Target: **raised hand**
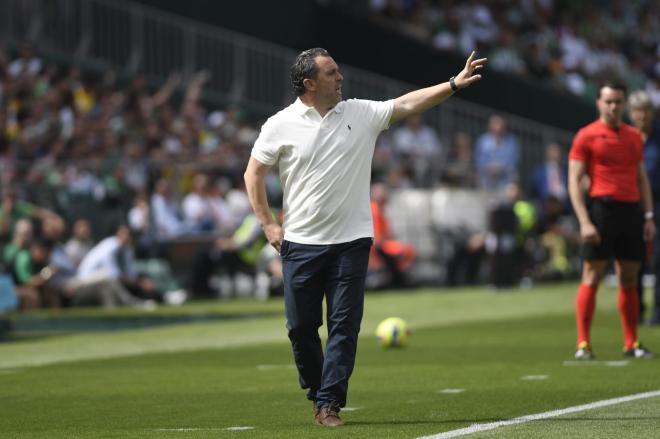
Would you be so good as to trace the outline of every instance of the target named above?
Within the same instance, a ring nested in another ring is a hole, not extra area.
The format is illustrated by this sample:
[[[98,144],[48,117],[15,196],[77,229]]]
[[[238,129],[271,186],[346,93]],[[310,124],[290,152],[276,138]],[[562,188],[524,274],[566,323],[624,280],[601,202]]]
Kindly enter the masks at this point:
[[[456,76],[454,80],[456,85],[459,89],[468,87],[473,83],[481,79],[481,75],[477,73],[484,67],[487,62],[487,58],[475,59],[476,52],[472,51],[467,60],[464,69],[458,74]]]

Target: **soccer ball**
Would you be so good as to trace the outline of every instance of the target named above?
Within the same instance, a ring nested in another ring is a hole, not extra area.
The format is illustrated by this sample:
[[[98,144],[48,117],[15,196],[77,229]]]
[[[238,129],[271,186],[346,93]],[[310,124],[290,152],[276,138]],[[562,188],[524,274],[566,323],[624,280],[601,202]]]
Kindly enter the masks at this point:
[[[407,345],[410,334],[407,323],[403,319],[396,317],[391,317],[384,320],[377,326],[376,333],[377,338],[380,345],[385,348],[402,347]]]

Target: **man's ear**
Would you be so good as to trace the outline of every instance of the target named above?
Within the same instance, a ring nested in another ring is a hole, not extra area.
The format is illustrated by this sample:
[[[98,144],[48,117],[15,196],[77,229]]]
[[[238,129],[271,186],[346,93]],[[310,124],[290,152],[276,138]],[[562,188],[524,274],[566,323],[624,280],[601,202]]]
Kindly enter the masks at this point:
[[[306,90],[313,91],[315,90],[315,87],[316,85],[314,80],[309,78],[307,78],[303,80],[303,85],[304,85]]]

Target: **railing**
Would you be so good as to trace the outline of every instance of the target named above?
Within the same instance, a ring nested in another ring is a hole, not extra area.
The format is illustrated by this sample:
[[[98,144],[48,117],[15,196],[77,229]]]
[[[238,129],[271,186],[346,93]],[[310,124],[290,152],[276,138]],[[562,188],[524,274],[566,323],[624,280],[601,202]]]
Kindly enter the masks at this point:
[[[134,3],[104,0],[5,0],[0,18],[0,37],[14,44],[28,40],[37,43],[41,52],[62,55],[73,61],[94,62],[101,68],[111,68],[130,75],[140,70],[151,82],[162,82],[169,73],[176,71],[186,74],[205,69],[212,73],[205,89],[206,94],[221,105],[240,104],[265,116],[293,100],[288,78],[288,68],[297,53],[292,50],[244,35],[214,27]],[[426,119],[438,132],[446,149],[456,131],[464,131],[475,137],[485,131],[492,109],[469,103],[456,97],[428,112]],[[572,133],[510,115],[502,115],[507,119],[510,130],[517,135],[522,147],[521,178],[526,181],[533,166],[542,160],[545,144],[556,140],[567,149]],[[351,67],[342,67],[345,74],[344,96],[383,100],[394,97],[415,87]]]

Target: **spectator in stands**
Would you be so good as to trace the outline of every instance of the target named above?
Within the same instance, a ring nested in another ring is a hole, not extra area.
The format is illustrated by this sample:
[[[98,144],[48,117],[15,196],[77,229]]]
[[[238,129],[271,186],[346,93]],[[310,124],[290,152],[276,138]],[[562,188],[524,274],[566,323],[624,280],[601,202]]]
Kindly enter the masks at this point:
[[[403,287],[409,285],[408,274],[415,259],[416,251],[413,246],[394,239],[389,221],[386,216],[384,211],[389,199],[389,192],[387,186],[382,183],[376,183],[371,186],[371,208],[374,226],[374,243],[370,251],[368,267],[368,278],[383,272],[387,275],[380,285],[371,285],[382,287]]]
[[[657,120],[650,95],[644,91],[636,91],[631,94],[628,101],[630,118],[641,134],[644,142],[644,162],[653,198],[654,214],[655,218],[660,218],[660,121]],[[655,325],[660,325],[660,234],[656,234],[653,243],[653,254],[650,261],[647,253],[644,263],[645,267],[650,268],[656,279],[654,290],[654,304],[649,322]],[[640,277],[638,289],[640,298],[640,320],[645,314],[645,304],[643,298],[643,284],[640,279],[645,269],[643,267],[640,271]]]
[[[207,296],[215,295],[209,281],[212,275],[217,271],[222,271],[229,275],[233,282],[235,275],[239,272],[244,272],[252,276],[256,275],[256,270],[263,248],[268,244],[255,214],[249,214],[230,238],[223,237],[216,240],[210,248],[201,250],[197,255],[192,267],[190,290],[196,295]]]
[[[496,204],[489,216],[489,229],[485,241],[485,249],[490,258],[490,281],[496,288],[513,286],[523,279],[528,277],[532,268],[528,252],[528,241],[536,223],[536,214],[533,204],[524,199],[518,183],[512,182],[507,185],[504,192],[504,200]]]
[[[406,119],[404,126],[395,130],[393,136],[393,144],[395,152],[399,157],[400,161],[404,161],[412,169],[416,185],[420,187],[426,187],[430,186],[433,180],[437,181],[437,178],[433,179],[431,173],[438,166],[442,153],[442,145],[434,129],[423,123],[422,115],[414,115]]]
[[[167,240],[178,236],[186,232],[188,229],[181,217],[177,202],[174,198],[170,182],[164,178],[160,178],[155,183],[153,192],[151,196],[150,206],[153,213],[153,218],[155,230],[155,234],[158,240]]]
[[[552,142],[546,147],[545,162],[534,170],[532,181],[531,194],[534,199],[539,200],[543,209],[551,197],[562,202],[567,209],[568,207],[568,196],[566,166],[562,162],[562,154],[560,145],[556,142]]]
[[[472,188],[476,187],[476,173],[472,147],[472,139],[470,135],[464,132],[456,132],[453,137],[453,144],[446,163],[444,167],[443,181],[451,186],[457,187]]]
[[[225,197],[231,186],[230,181],[226,178],[218,178],[211,186],[208,199],[213,215],[215,224],[214,229],[221,234],[227,236],[233,232],[237,224],[237,222],[232,213]]]
[[[8,72],[10,77],[15,80],[19,79],[22,77],[36,77],[41,70],[43,65],[42,60],[34,55],[34,49],[32,44],[24,43],[21,48],[20,53],[20,57],[9,64]]]
[[[543,280],[553,280],[566,279],[571,273],[571,263],[570,259],[571,249],[576,247],[579,243],[579,237],[572,221],[566,215],[566,208],[565,201],[560,199],[553,195],[549,195],[545,201],[544,206],[540,213],[536,226],[536,233],[539,237],[539,245],[534,258],[534,277]]]
[[[516,137],[507,131],[506,121],[501,117],[493,114],[489,120],[488,131],[480,136],[476,142],[476,166],[479,179],[479,185],[482,189],[491,190],[502,190],[510,183],[517,181],[518,177],[517,167],[519,159],[519,145]]]
[[[73,225],[72,230],[72,235],[65,245],[65,251],[68,257],[77,269],[84,256],[93,248],[94,244],[91,233],[91,227],[89,221],[86,219],[77,219]]]
[[[197,173],[193,179],[193,190],[184,197],[182,205],[183,215],[187,225],[192,232],[210,232],[216,230],[216,216],[211,203],[210,196],[211,194],[209,176],[203,173]]]
[[[115,235],[105,238],[92,248],[82,260],[78,266],[77,277],[83,279],[95,276],[102,278],[108,278],[119,281],[133,295],[142,299],[154,300],[160,299],[161,293],[157,290],[154,281],[138,274],[135,264],[132,233],[127,226],[121,224]]]
[[[12,240],[4,246],[3,251],[2,260],[5,267],[11,270],[15,258],[19,251],[29,248],[29,246],[33,237],[33,229],[32,222],[27,219],[21,219],[15,224]]]
[[[21,219],[33,219],[43,221],[50,218],[61,219],[58,215],[51,211],[18,198],[15,190],[11,188],[3,190],[2,197],[2,203],[0,206],[0,237],[7,237],[12,235],[16,223]]]
[[[34,239],[28,249],[20,250],[15,256],[11,271],[16,287],[16,291],[19,298],[21,309],[25,310],[37,308],[43,304],[49,307],[60,307],[60,296],[59,292],[50,281],[52,277],[56,272],[56,268],[48,264],[53,246],[52,242],[42,239]]]
[[[63,299],[63,294],[65,287],[65,283],[76,274],[77,267],[68,256],[63,241],[64,234],[66,230],[66,225],[64,221],[60,219],[50,218],[42,222],[41,233],[41,237],[53,243],[49,259],[49,265],[56,270],[50,281],[60,294],[60,299]]]
[[[127,216],[128,224],[134,236],[135,249],[137,257],[144,258],[161,254],[160,248],[157,248],[157,241],[154,228],[153,219],[153,215],[149,201],[149,197],[145,191],[141,191],[136,195],[132,206],[129,211]]]

